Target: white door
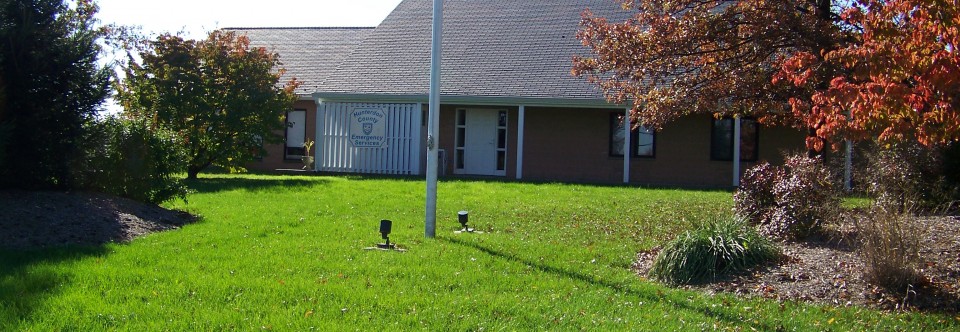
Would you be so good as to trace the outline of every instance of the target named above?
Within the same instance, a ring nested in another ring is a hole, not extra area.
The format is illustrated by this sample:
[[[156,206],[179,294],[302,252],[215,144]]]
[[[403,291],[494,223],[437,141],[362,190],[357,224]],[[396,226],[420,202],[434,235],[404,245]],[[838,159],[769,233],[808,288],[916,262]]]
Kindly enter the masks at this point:
[[[298,158],[306,153],[304,148],[305,138],[306,110],[295,110],[287,112],[287,121],[285,151],[285,158]]]
[[[455,163],[454,170],[456,174],[487,175],[504,176],[506,172],[506,130],[507,114],[506,110],[476,109],[458,109],[457,114],[455,153],[454,157]]]

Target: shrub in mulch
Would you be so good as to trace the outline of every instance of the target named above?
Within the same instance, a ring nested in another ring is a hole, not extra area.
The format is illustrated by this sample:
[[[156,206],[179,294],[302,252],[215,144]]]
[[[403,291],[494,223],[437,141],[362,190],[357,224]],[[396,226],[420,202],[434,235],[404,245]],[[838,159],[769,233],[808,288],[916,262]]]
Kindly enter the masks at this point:
[[[693,284],[709,281],[721,275],[744,271],[752,267],[777,259],[780,255],[780,249],[738,219],[727,219],[708,223],[691,232],[686,232],[667,244],[657,256],[649,273],[651,277],[668,284]]]
[[[923,227],[919,223],[918,219],[913,213],[890,210],[890,206],[876,205],[870,210],[858,215],[853,216],[860,242],[860,246],[858,252],[864,263],[864,276],[869,282],[892,291],[905,292],[919,285],[923,280],[919,270],[923,262],[920,252]]]
[[[865,153],[865,169],[857,173],[862,183],[862,189],[869,195],[874,198],[876,203],[891,211],[901,213],[910,210],[917,213],[934,214],[942,210],[950,209],[952,201],[960,199],[960,189],[958,189],[960,174],[956,174],[960,168],[960,144],[956,143],[945,147],[926,148],[915,143],[900,143],[886,147],[875,146]]]
[[[125,119],[113,116],[88,124],[83,146],[84,157],[75,164],[73,177],[78,187],[85,190],[101,192],[148,203],[158,203],[175,198],[185,199],[189,191],[179,174],[185,169],[183,160],[187,160],[187,154],[181,143],[181,138],[174,133],[160,128],[154,128],[144,121]]]
[[[819,157],[813,158],[798,155],[788,157],[783,166],[773,166],[766,162],[747,170],[734,197],[736,214],[756,226],[763,235],[784,239],[801,239],[818,232],[825,221],[835,218],[840,210],[839,190],[831,173]]]

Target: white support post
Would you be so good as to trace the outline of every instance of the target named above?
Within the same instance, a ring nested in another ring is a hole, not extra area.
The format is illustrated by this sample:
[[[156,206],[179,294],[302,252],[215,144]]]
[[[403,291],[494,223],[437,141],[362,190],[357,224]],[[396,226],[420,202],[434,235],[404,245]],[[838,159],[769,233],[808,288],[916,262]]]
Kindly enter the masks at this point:
[[[440,101],[440,80],[442,21],[442,0],[433,0],[433,7],[432,37],[431,54],[430,82],[427,147],[426,190],[425,237],[434,239],[436,231],[437,176],[438,170],[438,145]]]
[[[411,173],[415,175],[421,175],[420,171],[421,159],[423,151],[421,131],[421,126],[423,119],[422,103],[417,103],[415,110],[412,115],[411,125],[412,133],[412,140],[411,145],[415,147],[411,149],[411,156],[409,156],[411,163]]]
[[[630,174],[631,140],[631,133],[632,125],[630,115],[630,108],[626,108],[624,115],[624,133],[623,164],[623,183],[628,184],[630,181]]]
[[[735,116],[734,121],[733,148],[733,178],[732,183],[734,187],[739,187],[740,183],[740,178],[741,160],[740,156],[741,152],[741,120],[739,116]]]
[[[317,99],[316,104],[317,108],[315,113],[316,119],[314,146],[314,171],[320,171],[323,161],[324,134],[325,118],[325,105],[321,100]]]
[[[517,137],[516,160],[516,179],[522,179],[523,161],[524,143],[525,112],[525,106],[520,104],[518,111],[518,124]]]
[[[853,148],[853,144],[851,140],[846,140],[846,150],[844,170],[844,188],[847,192],[852,190],[852,168]]]

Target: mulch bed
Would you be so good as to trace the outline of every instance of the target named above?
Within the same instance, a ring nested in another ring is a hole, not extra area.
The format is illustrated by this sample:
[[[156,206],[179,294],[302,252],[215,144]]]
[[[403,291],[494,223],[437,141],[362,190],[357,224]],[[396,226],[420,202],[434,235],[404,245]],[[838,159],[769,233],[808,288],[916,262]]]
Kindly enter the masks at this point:
[[[783,260],[774,264],[758,268],[740,275],[730,276],[705,284],[682,286],[687,289],[697,290],[712,294],[724,292],[787,301],[799,301],[840,306],[861,306],[887,310],[915,310],[956,313],[960,311],[960,217],[933,217],[923,219],[921,223],[926,229],[922,232],[921,253],[924,263],[920,271],[924,281],[912,288],[900,290],[890,290],[871,284],[864,276],[864,264],[857,252],[856,235],[851,233],[827,238],[812,239],[801,242],[779,242],[783,252]],[[633,267],[639,275],[646,277],[659,248],[639,253]]]
[[[185,212],[168,210],[158,206],[98,193],[68,192],[0,191],[0,247],[11,249],[28,249],[68,245],[100,245],[110,242],[124,243],[150,233],[176,229],[187,223],[195,221],[195,217]]]

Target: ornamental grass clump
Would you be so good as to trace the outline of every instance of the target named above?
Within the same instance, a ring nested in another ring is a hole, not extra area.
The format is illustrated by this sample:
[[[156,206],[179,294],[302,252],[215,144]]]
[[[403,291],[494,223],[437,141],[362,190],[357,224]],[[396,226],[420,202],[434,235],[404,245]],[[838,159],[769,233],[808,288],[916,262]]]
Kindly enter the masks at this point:
[[[649,273],[652,278],[668,284],[694,284],[709,281],[721,275],[743,271],[778,258],[781,250],[748,226],[739,219],[731,218],[714,221],[702,226],[695,230],[686,232],[667,244],[658,255]]]
[[[853,218],[859,234],[860,244],[859,253],[864,262],[865,267],[864,276],[872,283],[894,291],[904,291],[922,282],[922,277],[918,270],[923,262],[920,254],[923,231],[919,220],[910,208],[905,211],[898,211],[897,207],[887,206],[878,204],[869,211]]]

